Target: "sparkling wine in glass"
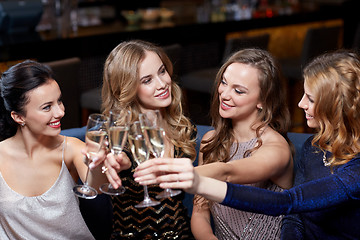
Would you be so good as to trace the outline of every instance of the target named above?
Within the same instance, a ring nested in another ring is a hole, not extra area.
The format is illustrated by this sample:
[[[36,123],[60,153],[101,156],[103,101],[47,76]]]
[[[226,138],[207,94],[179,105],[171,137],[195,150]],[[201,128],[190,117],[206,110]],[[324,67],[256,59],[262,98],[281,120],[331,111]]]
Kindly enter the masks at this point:
[[[87,155],[84,160],[88,166],[89,160],[94,160],[97,156],[98,152],[100,151],[104,144],[104,140],[106,139],[107,135],[106,127],[108,119],[105,115],[95,113],[89,116],[86,131],[85,140],[87,148]],[[88,185],[87,181],[89,170],[89,166],[87,169],[85,180],[82,185],[77,185],[73,188],[73,192],[79,197],[87,199],[92,199],[97,196],[97,192],[95,189]]]
[[[108,129],[108,134],[110,147],[111,151],[115,156],[121,154],[122,151],[126,143],[129,126],[128,124],[130,119],[130,111],[120,108],[110,110]],[[109,183],[104,183],[100,188],[101,192],[111,195],[119,195],[125,193],[125,188],[122,186],[116,189]]]
[[[130,144],[130,148],[134,158],[138,165],[145,161],[149,159],[149,152],[148,145],[146,141],[145,137],[142,131],[141,126],[139,121],[135,121],[130,127],[129,131],[128,138]],[[143,186],[144,190],[144,197],[143,201],[136,205],[134,207],[141,208],[158,205],[160,202],[152,200],[149,196],[148,191],[148,189],[146,185]]]
[[[144,132],[150,144],[151,150],[153,154],[157,159],[163,157],[165,150],[164,142],[165,138],[165,132],[162,126],[162,118],[159,110],[151,110],[146,112],[139,115],[140,122]],[[176,190],[167,188],[156,196],[157,199],[172,197],[177,195],[181,193],[181,190]]]

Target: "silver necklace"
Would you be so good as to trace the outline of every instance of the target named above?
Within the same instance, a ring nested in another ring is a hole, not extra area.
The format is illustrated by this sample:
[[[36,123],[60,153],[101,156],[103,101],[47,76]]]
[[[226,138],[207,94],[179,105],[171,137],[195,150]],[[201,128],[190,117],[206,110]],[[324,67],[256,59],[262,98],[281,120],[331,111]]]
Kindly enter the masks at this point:
[[[322,159],[324,166],[328,167],[328,166],[332,165],[331,164],[328,160],[326,156],[326,152],[324,152],[323,155],[323,159]]]

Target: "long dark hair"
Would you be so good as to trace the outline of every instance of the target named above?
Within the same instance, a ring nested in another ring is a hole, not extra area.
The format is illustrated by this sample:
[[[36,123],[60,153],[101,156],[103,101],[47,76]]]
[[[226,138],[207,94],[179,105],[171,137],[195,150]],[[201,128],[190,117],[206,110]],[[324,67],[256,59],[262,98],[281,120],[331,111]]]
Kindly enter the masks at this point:
[[[221,82],[224,73],[228,66],[234,63],[242,63],[253,67],[257,69],[259,73],[260,96],[260,100],[262,104],[262,110],[259,110],[256,122],[260,123],[255,130],[257,138],[257,145],[245,154],[249,154],[253,151],[261,147],[262,143],[261,134],[261,129],[267,125],[282,135],[291,146],[287,133],[290,127],[290,114],[286,102],[286,93],[279,69],[278,64],[268,51],[253,48],[244,49],[234,53],[223,65],[218,72],[215,81],[216,86],[212,100],[212,107],[210,111],[212,119],[212,126],[214,127],[215,133],[213,137],[207,141],[203,141],[206,145],[200,150],[203,154],[204,163],[209,163],[219,161],[227,162],[231,158],[229,149],[234,140],[233,129],[231,119],[225,119],[220,116],[219,111],[219,97],[218,88]]]
[[[15,135],[18,125],[11,117],[11,111],[25,116],[26,112],[24,108],[29,99],[26,93],[46,83],[50,79],[54,79],[52,70],[46,65],[30,60],[26,60],[13,66],[3,73],[0,80],[0,90],[1,94],[0,103],[0,141],[1,141]]]

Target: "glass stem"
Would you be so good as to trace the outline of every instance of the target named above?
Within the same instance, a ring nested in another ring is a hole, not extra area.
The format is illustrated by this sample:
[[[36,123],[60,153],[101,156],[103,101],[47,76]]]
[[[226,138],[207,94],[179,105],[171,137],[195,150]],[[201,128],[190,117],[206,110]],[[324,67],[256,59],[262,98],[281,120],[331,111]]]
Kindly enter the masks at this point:
[[[149,201],[150,199],[148,192],[148,189],[146,185],[144,185],[143,189],[144,187],[144,201]]]
[[[88,182],[87,182],[89,171],[89,166],[87,169],[86,175],[84,181],[84,186],[87,187],[88,187]]]

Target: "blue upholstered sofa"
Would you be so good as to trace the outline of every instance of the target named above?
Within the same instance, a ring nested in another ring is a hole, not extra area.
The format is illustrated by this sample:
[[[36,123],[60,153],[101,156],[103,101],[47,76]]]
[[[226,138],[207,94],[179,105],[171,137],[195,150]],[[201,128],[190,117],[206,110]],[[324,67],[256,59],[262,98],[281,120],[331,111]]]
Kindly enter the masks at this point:
[[[99,194],[98,197],[92,200],[79,199],[80,201],[80,208],[84,218],[89,228],[97,240],[108,239],[110,235],[112,226],[112,211],[111,200],[109,196],[105,194]],[[287,134],[289,138],[294,145],[295,149],[295,161],[297,161],[299,157],[302,146],[306,139],[311,136],[311,134],[299,133],[291,133],[291,132]],[[63,130],[62,133],[63,135],[76,137],[84,141],[85,135],[85,127],[80,128],[74,128]],[[197,125],[198,134],[197,135],[197,143],[196,147],[198,152],[200,145],[200,141],[202,137],[207,131],[211,130],[210,126],[201,125]],[[192,209],[192,200],[193,196],[187,193],[183,203],[187,206],[189,215],[191,215]],[[193,165],[197,165],[197,158],[196,160]]]

